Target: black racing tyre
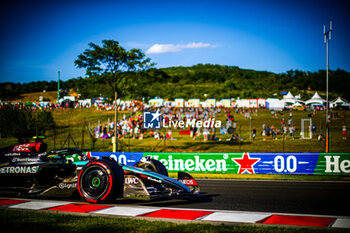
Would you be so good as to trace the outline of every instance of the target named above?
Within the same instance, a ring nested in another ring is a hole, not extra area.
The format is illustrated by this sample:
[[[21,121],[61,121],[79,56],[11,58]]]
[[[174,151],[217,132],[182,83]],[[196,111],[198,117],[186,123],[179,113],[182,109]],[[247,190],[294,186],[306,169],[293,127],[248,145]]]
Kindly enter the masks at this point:
[[[153,159],[152,160],[152,161],[157,170],[156,172],[162,175],[168,176],[168,172],[166,168],[160,161]]]
[[[90,162],[80,171],[77,184],[79,193],[86,201],[94,203],[99,203],[106,202],[114,200],[118,197],[121,197],[123,194],[124,174],[122,168],[116,163],[112,161],[106,160],[97,160]]]

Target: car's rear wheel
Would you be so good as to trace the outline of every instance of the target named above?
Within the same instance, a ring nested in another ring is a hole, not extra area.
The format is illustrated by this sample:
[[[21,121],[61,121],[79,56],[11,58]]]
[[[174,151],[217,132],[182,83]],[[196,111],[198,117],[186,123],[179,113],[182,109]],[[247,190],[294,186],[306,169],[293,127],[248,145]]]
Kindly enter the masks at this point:
[[[86,201],[96,203],[107,202],[115,199],[118,197],[123,195],[123,188],[124,178],[123,172],[119,165],[112,161],[104,160],[90,161],[81,171],[78,177],[78,190],[80,194]]]

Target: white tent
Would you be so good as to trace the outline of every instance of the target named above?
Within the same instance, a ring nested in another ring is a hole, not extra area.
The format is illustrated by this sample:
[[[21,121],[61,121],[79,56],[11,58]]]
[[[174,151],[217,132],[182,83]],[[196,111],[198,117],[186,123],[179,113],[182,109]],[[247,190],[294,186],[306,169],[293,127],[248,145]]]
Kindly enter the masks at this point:
[[[284,109],[285,103],[281,100],[273,98],[269,98],[267,99],[266,100],[266,109],[273,110],[282,111]]]
[[[155,98],[148,101],[148,104],[158,107],[163,105],[164,103],[164,99],[162,99],[158,97]]]
[[[217,106],[219,106],[227,108],[231,107],[231,103],[230,99],[221,99],[217,104]]]
[[[330,103],[330,107],[333,108],[338,106],[345,107],[350,107],[350,102],[340,97],[338,97],[338,98]]]
[[[296,102],[296,98],[290,93],[292,92],[288,92],[288,94],[283,97],[282,101],[287,104],[294,104]]]
[[[294,105],[293,103],[293,106],[303,106],[303,103],[301,101],[297,101]]]
[[[235,107],[240,108],[248,108],[249,106],[249,100],[247,99],[237,99],[235,102]]]
[[[295,96],[294,95],[295,99],[300,100],[301,98],[301,94],[296,95]]]
[[[327,101],[325,100],[316,92],[311,99],[310,99],[306,101],[305,102],[306,105],[324,105]]]

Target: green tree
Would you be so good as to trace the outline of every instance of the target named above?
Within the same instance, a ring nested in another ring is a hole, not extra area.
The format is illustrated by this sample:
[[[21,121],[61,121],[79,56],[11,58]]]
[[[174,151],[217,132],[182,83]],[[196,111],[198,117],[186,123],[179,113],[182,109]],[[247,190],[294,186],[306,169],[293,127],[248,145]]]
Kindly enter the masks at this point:
[[[10,137],[12,136],[17,138],[19,143],[22,143],[30,140],[34,136],[44,135],[47,129],[52,129],[55,125],[55,123],[51,112],[47,111],[41,111],[37,112],[30,109],[21,109],[16,107],[5,105],[0,110],[0,131],[1,137]]]
[[[127,50],[120,46],[118,41],[111,40],[102,40],[102,47],[93,43],[89,43],[90,48],[85,50],[82,54],[78,55],[78,59],[75,62],[76,67],[86,69],[86,74],[90,77],[99,77],[103,78],[109,88],[115,89],[115,103],[117,106],[117,101],[118,95],[125,96],[129,93],[137,90],[143,86],[139,85],[134,85],[136,78],[134,81],[132,78],[135,72],[145,70],[156,65],[151,63],[151,59],[146,57],[144,53],[139,49],[135,49]],[[115,118],[116,123],[118,111],[116,105]]]
[[[78,59],[75,62],[76,67],[86,69],[86,74],[90,77],[99,77],[103,78],[107,85],[116,90],[116,91],[120,91],[120,83],[123,79],[131,77],[130,73],[133,72],[147,69],[155,65],[155,64],[151,62],[150,58],[147,58],[143,52],[139,49],[132,49],[128,51],[119,45],[119,42],[112,40],[102,40],[102,46],[97,45],[93,43],[89,43],[90,49],[86,49],[82,54],[78,55]]]

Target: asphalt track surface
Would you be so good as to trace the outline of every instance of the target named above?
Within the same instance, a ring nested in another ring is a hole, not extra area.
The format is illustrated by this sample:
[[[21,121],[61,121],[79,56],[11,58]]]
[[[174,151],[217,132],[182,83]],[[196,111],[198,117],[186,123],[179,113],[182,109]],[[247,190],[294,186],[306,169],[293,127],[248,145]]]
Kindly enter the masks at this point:
[[[267,180],[196,180],[201,188],[201,194],[196,197],[189,197],[181,199],[171,199],[148,201],[143,201],[119,199],[114,202],[109,204],[133,206],[150,206],[159,207],[197,209],[219,210],[242,211],[284,213],[301,214],[346,216],[350,216],[350,209],[349,205],[350,193],[350,182],[342,181],[289,181]],[[83,201],[80,197],[73,199],[69,198],[70,201]],[[51,198],[48,199],[62,200],[62,198]],[[42,197],[38,197],[35,199],[47,199]]]
[[[349,197],[350,199],[350,182],[332,181],[267,181],[263,180],[259,181],[249,180],[197,180],[198,184],[200,185],[202,194],[198,197],[179,200],[166,200],[146,202],[141,202],[130,200],[118,200],[115,204],[120,204],[150,206],[180,208],[206,209],[244,211],[271,212],[283,213],[306,214],[345,216],[350,216]]]

